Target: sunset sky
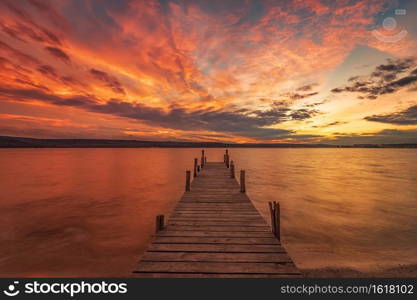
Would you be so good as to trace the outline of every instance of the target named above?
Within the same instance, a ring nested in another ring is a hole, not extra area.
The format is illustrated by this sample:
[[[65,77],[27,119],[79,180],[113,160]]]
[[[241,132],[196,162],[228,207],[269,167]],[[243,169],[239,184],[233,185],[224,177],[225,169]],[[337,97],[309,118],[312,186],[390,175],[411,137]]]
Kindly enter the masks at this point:
[[[320,143],[417,143],[417,1],[323,1],[299,0],[295,1],[135,0],[116,1],[112,0],[0,0],[0,135],[42,138],[89,138],[192,141]]]

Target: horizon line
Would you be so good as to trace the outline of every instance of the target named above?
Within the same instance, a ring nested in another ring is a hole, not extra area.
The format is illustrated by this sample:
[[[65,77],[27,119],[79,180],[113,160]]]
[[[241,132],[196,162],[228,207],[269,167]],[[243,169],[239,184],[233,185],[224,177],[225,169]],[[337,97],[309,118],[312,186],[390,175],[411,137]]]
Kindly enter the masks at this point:
[[[266,142],[250,143],[219,142],[213,141],[181,141],[165,140],[161,141],[151,140],[123,139],[78,138],[38,138],[15,136],[0,136],[0,148],[75,148],[79,147],[86,148],[102,148],[121,147],[130,148],[153,147],[205,147],[219,148],[226,147],[261,147],[265,148],[284,147],[316,147],[331,148],[370,147],[379,148],[388,147],[411,148],[417,148],[417,143],[366,143],[344,144],[314,143],[294,143],[276,142],[270,143]],[[113,143],[111,144],[102,144],[104,143]],[[131,143],[137,143],[136,145]]]

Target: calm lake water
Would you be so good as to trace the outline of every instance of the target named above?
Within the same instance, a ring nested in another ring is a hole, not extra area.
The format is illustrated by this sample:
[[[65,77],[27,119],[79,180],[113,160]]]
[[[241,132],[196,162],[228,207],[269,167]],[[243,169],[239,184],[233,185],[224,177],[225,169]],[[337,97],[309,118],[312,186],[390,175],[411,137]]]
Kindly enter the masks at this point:
[[[193,158],[199,157],[200,149],[0,149],[0,276],[128,276],[145,249],[154,229],[155,214],[169,214],[182,194],[184,186],[184,170],[192,168]],[[230,153],[238,168],[246,169],[248,194],[264,217],[269,220],[267,201],[280,201],[282,209],[283,244],[298,266],[305,269],[331,267],[341,268],[346,267],[367,271],[417,263],[417,150],[409,149],[231,149]],[[223,149],[207,149],[208,161],[222,161]]]

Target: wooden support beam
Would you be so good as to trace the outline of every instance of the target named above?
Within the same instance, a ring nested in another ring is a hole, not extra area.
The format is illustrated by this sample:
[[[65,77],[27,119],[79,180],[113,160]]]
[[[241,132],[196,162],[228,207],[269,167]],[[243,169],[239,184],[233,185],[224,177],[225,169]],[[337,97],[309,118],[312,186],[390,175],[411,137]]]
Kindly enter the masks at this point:
[[[159,215],[157,216],[156,217],[156,221],[155,232],[157,233],[163,230],[165,226],[164,223],[164,215]]]
[[[188,169],[186,172],[186,178],[185,191],[190,191],[190,181],[191,173]]]
[[[197,177],[197,170],[198,160],[196,157],[194,160],[194,178]]]
[[[245,170],[241,170],[240,173],[240,191],[241,193],[245,193],[246,191],[245,174]]]
[[[274,201],[272,202],[268,202],[270,213],[271,220],[271,224],[272,232],[277,239],[280,240],[281,240],[280,228],[280,206],[278,202]]]
[[[224,162],[228,168],[227,164],[228,166],[228,161],[229,157],[228,159],[229,154],[228,153],[228,149],[225,150],[224,158]]]
[[[279,202],[275,202],[275,208],[274,213],[276,229],[275,232],[276,232],[276,236],[279,241],[281,240],[280,223],[280,207]]]
[[[276,229],[275,222],[275,216],[273,203],[269,201],[268,203],[270,214],[271,226],[271,230],[275,237],[275,227]]]

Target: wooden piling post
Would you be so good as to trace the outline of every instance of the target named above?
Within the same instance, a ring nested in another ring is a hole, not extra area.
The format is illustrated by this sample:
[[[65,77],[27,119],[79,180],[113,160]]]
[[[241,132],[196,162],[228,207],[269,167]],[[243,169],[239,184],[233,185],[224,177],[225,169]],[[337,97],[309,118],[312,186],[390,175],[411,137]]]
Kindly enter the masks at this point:
[[[165,226],[164,221],[164,215],[160,215],[159,222],[159,228],[160,230],[164,230]]]
[[[271,224],[272,232],[277,239],[280,240],[281,240],[280,226],[280,204],[275,201],[273,202],[268,202],[270,213],[271,220]]]
[[[205,164],[204,161],[205,153],[204,152],[206,151],[202,150],[201,161],[201,167],[203,168]]]
[[[280,240],[281,240],[280,225],[280,207],[279,202],[275,202],[275,215],[274,213],[275,220],[275,224],[276,228],[275,230],[277,239]]]
[[[158,233],[158,232],[163,230],[165,225],[164,224],[164,215],[160,215],[156,216],[156,223],[155,232]]]
[[[241,193],[245,193],[246,192],[245,175],[245,170],[241,170],[240,173],[240,191]]]
[[[273,203],[269,201],[268,203],[270,214],[271,226],[271,230],[274,236],[275,236],[275,216]]]
[[[229,151],[227,148],[224,152],[224,162],[226,165],[226,167],[229,167]]]
[[[197,170],[198,174],[200,171],[200,167],[201,166],[197,165]]]
[[[185,191],[190,191],[190,181],[191,173],[188,169],[186,172],[186,178]]]
[[[235,174],[234,163],[232,159],[230,167],[230,176],[231,178],[235,178]]]
[[[194,160],[194,175],[193,173],[194,178],[197,177],[197,170],[198,160],[196,157]]]
[[[228,153],[228,149],[225,150],[224,158],[224,162],[227,166],[228,156],[229,156]]]

